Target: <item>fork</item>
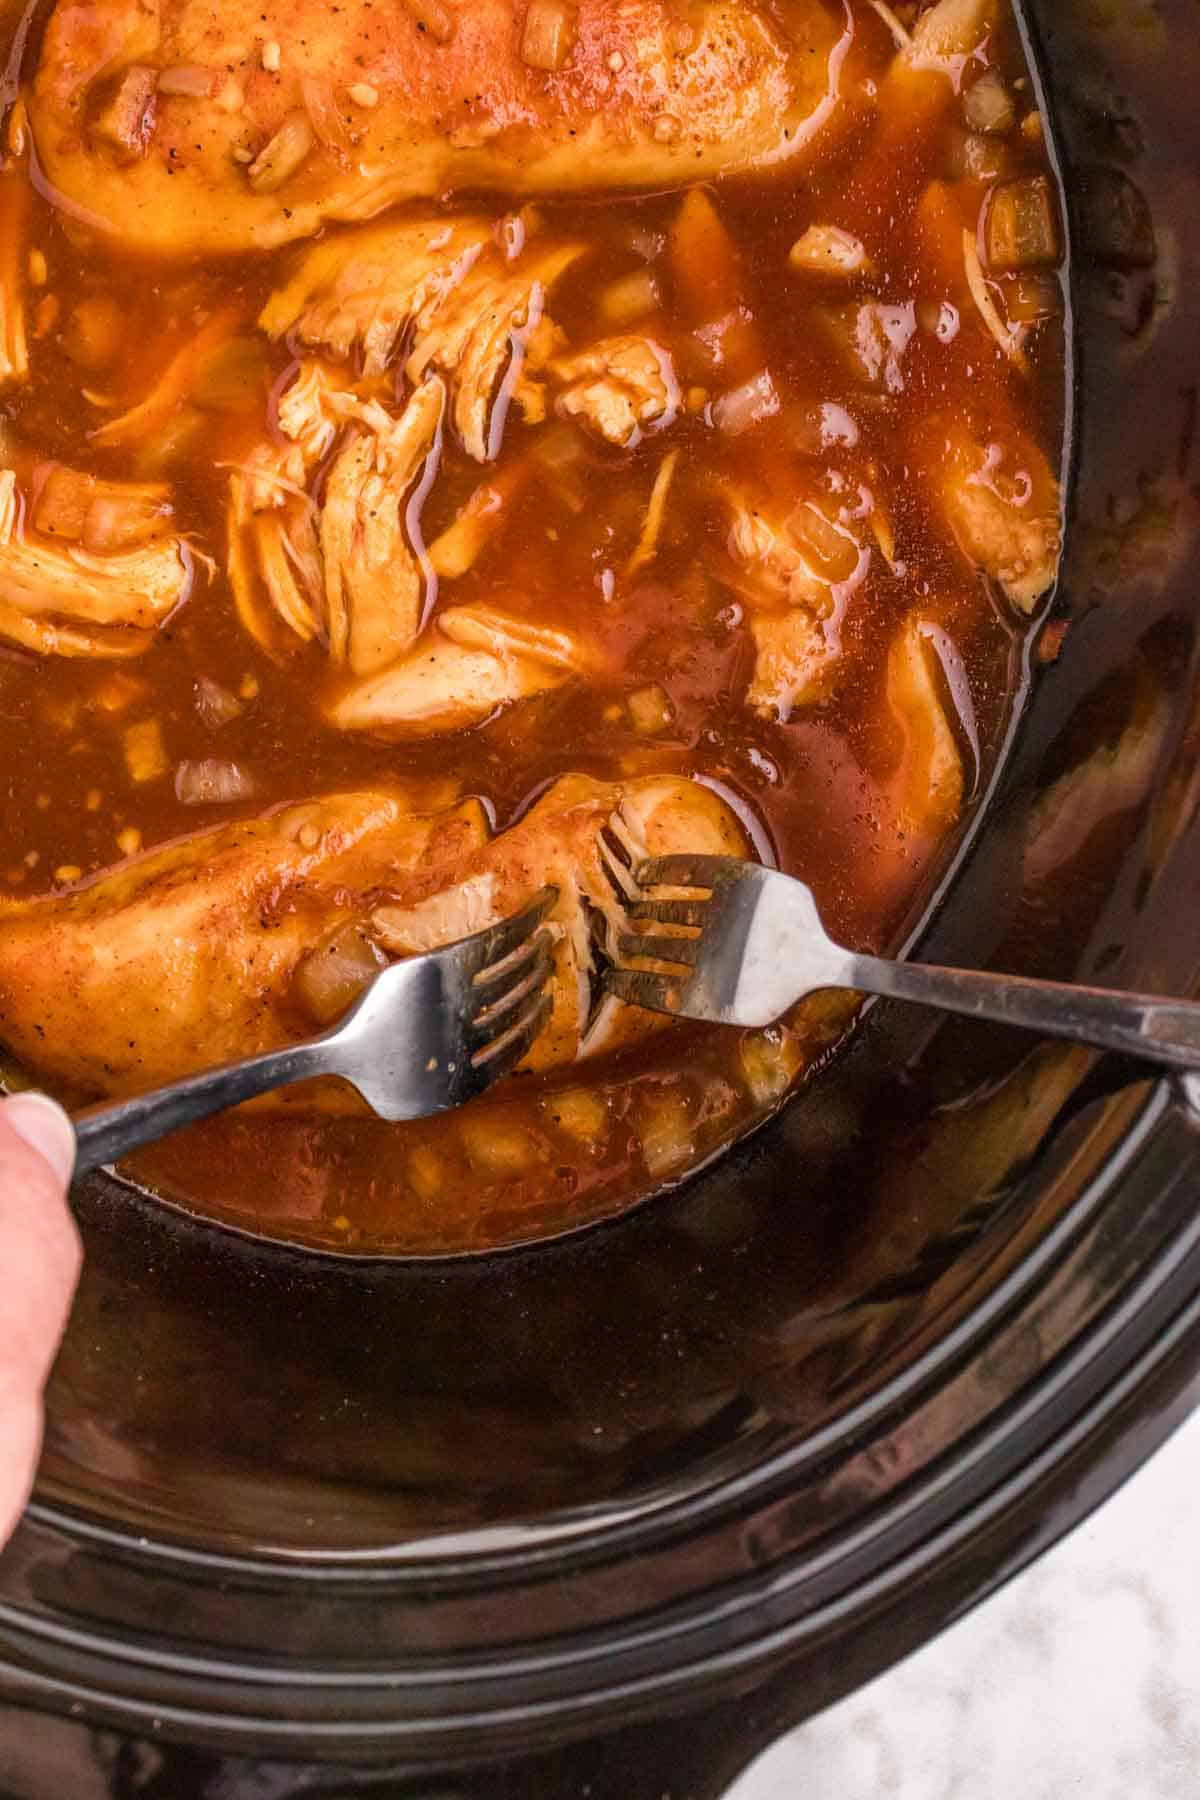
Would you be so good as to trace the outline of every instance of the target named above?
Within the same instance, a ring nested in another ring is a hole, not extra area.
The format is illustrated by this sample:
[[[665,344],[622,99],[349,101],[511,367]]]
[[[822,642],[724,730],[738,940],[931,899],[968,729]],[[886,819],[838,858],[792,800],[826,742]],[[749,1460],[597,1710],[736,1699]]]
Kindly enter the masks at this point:
[[[633,872],[641,897],[627,901],[626,912],[635,928],[617,937],[618,964],[605,975],[609,991],[636,1005],[682,1017],[752,1027],[771,1025],[804,995],[825,988],[846,988],[935,1007],[1188,1069],[1200,1068],[1200,1003],[975,970],[939,967],[860,954],[838,945],[824,930],[811,889],[795,878],[732,857],[672,855],[645,862]],[[650,960],[653,969],[626,966]]]
[[[547,886],[517,915],[446,947],[400,961],[383,970],[346,1014],[328,1031],[288,1046],[215,1067],[152,1091],[76,1112],[77,1175],[107,1164],[166,1133],[284,1085],[321,1076],[339,1076],[351,1083],[379,1116],[390,1122],[423,1117],[466,1102],[512,1070],[531,1047],[553,1007],[547,984],[553,970],[550,933],[542,925],[558,894]]]

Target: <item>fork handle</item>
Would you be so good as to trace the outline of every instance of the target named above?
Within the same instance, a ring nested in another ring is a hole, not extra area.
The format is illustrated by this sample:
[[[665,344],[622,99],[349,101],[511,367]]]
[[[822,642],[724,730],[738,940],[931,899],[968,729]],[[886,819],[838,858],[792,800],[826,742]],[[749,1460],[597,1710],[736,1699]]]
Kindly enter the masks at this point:
[[[954,969],[912,962],[896,962],[868,956],[854,956],[847,984],[874,994],[936,1007],[958,1014],[986,1019],[1188,1070],[1200,1067],[1200,1003],[1092,987],[1030,979],[985,971]]]
[[[287,1084],[331,1071],[331,1060],[327,1043],[320,1038],[215,1067],[129,1099],[90,1106],[73,1115],[76,1138],[76,1176],[113,1162],[133,1150],[183,1126]]]

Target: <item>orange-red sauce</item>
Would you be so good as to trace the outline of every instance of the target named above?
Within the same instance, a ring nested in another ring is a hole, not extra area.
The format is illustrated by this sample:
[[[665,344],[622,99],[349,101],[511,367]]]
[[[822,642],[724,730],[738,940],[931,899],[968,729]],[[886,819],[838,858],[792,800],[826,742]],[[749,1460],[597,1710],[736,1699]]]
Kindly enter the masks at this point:
[[[339,734],[310,703],[324,654],[319,647],[276,663],[237,622],[222,571],[228,460],[253,440],[292,352],[255,333],[254,318],[292,253],[182,268],[115,253],[32,191],[29,242],[44,260],[30,289],[31,379],[1,397],[0,449],[25,484],[50,460],[112,476],[168,480],[181,526],[215,566],[142,658],[121,666],[0,651],[0,705],[9,751],[0,842],[0,892],[24,896],[103,871],[137,839],[145,847],[278,801],[415,774],[449,774],[487,800],[501,829],[556,775],[577,769],[608,777],[667,770],[700,775],[736,799],[762,850],[812,883],[829,929],[856,946],[885,946],[928,875],[935,847],[904,840],[891,791],[898,727],[883,698],[884,662],[897,623],[919,601],[957,651],[967,678],[956,698],[968,794],[985,782],[1014,699],[1023,621],[986,587],[929,507],[907,446],[917,416],[997,404],[1057,456],[1063,374],[1062,326],[1050,317],[1029,334],[1024,374],[976,331],[934,331],[946,284],[913,222],[928,182],[948,178],[966,214],[982,206],[990,182],[963,173],[965,129],[957,99],[937,128],[879,166],[866,128],[845,132],[802,182],[784,170],[712,190],[737,252],[739,323],[724,354],[770,370],[782,409],[734,439],[714,426],[710,402],[731,380],[707,346],[667,246],[679,195],[569,201],[560,217],[595,248],[561,287],[554,314],[574,342],[599,336],[598,299],[616,279],[649,265],[662,299],[648,326],[671,347],[695,409],[665,437],[613,452],[557,422],[556,451],[526,484],[476,567],[453,586],[454,601],[501,600],[508,611],[583,630],[603,647],[615,674],[518,705],[472,732],[397,745]],[[462,1113],[411,1126],[242,1114],[182,1134],[134,1160],[135,1178],[196,1210],[261,1231],[347,1249],[457,1250],[516,1240],[603,1216],[711,1154],[779,1095],[751,1082],[737,1034],[679,1028],[617,1059],[509,1083]],[[760,720],[742,704],[752,656],[728,550],[721,486],[750,472],[777,496],[829,480],[886,494],[896,538],[894,569],[878,554],[847,608],[834,697],[783,722]],[[128,450],[99,450],[91,435],[108,416],[138,402],[172,354],[218,308],[237,309],[241,349],[233,376],[178,408],[170,430]],[[859,383],[821,320],[848,295],[913,307],[916,320],[895,392]],[[120,736],[132,719],[158,719],[170,764],[219,756],[252,773],[254,801],[199,809],[181,804],[171,779],[132,783]],[[513,414],[490,474],[447,442],[421,525],[430,542],[484,478],[502,482],[536,435]],[[811,222],[830,220],[863,240],[872,274],[838,288],[790,268],[788,250]],[[1017,124],[989,145],[1006,178],[1045,168],[1042,140],[1019,122],[1036,106],[1010,28],[987,49],[1017,99]],[[843,83],[879,82],[895,50],[890,31],[864,0],[854,0],[855,33]],[[662,541],[650,568],[625,574],[665,450],[681,452]],[[647,685],[666,692],[670,723],[651,736],[634,728],[626,700]],[[241,712],[215,729],[196,700],[206,678],[236,696]],[[839,1015],[782,1056],[784,1076],[804,1066],[838,1033]],[[539,207],[552,231],[560,218],[553,202]]]

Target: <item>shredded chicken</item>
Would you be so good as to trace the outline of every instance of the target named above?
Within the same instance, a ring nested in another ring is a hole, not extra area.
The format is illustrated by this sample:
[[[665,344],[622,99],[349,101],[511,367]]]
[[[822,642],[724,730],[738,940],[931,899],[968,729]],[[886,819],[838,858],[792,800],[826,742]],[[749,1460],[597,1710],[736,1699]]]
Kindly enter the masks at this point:
[[[1029,436],[1005,422],[971,424],[950,416],[927,421],[915,439],[935,504],[964,554],[991,578],[1015,607],[1028,614],[1055,581],[1061,547],[1061,502],[1059,486],[1043,451]]]
[[[479,725],[501,708],[554,689],[589,666],[588,652],[568,632],[530,625],[485,606],[461,606],[442,611],[435,624],[401,660],[347,690],[327,709],[330,722],[340,729],[397,738],[443,734]]]
[[[568,775],[557,781],[520,823],[494,838],[478,800],[421,811],[400,792],[337,793],[183,839],[131,859],[69,894],[0,904],[0,1014],[9,1051],[39,1069],[103,1093],[122,1094],[172,1079],[215,1062],[281,1046],[310,1029],[297,998],[297,978],[311,955],[352,926],[393,956],[417,953],[513,913],[547,882],[555,884],[553,1014],[527,1062],[539,1068],[658,1029],[657,1018],[608,1003],[597,1018],[591,1017],[592,915],[611,933],[620,924],[619,894],[630,875],[600,834],[606,827],[630,860],[673,851],[747,853],[741,829],[726,804],[700,784],[676,776],[615,785]],[[358,1104],[344,1088],[326,1083],[273,1101],[326,1111]]]
[[[187,597],[192,577],[192,560],[181,538],[166,536],[111,554],[96,554],[76,543],[65,547],[22,526],[22,504],[12,470],[0,470],[0,638],[40,654],[122,659],[143,653],[157,629]],[[135,488],[130,503],[144,521],[144,491]],[[108,505],[120,491],[117,483],[105,484]]]
[[[305,344],[339,360],[357,353],[368,378],[382,373],[406,344],[406,376],[414,385],[436,370],[450,383],[452,421],[465,448],[479,462],[495,459],[509,399],[520,386],[522,401],[533,374],[558,346],[558,336],[543,315],[548,290],[585,251],[580,243],[531,243],[515,260],[504,257],[490,220],[466,216],[450,222],[440,217],[366,229],[316,246],[304,254],[288,282],[267,302],[259,320],[272,338],[292,332]],[[537,408],[536,388],[528,387],[532,411]]]
[[[367,377],[381,373],[393,360],[406,333],[418,318],[427,323],[493,240],[493,221],[477,215],[391,222],[322,241],[303,252],[286,283],[271,296],[259,316],[260,327],[274,339],[291,332],[300,343],[342,360],[357,354]]]
[[[467,276],[430,314],[428,309],[417,322],[415,341],[405,367],[410,382],[420,380],[430,368],[440,369],[452,384],[454,421],[465,450],[479,462],[493,461],[498,453],[506,413],[505,394],[532,377],[555,337],[537,329],[543,324],[546,296],[560,277],[584,252],[583,245],[570,243],[545,246],[535,244],[514,267],[490,258],[479,260]]]
[[[724,497],[732,515],[727,547],[734,569],[734,582],[747,604],[748,619],[757,655],[746,702],[761,715],[786,720],[796,708],[817,703],[827,697],[842,650],[840,623],[850,596],[865,576],[871,554],[844,523],[832,520],[815,500],[802,501],[786,519],[736,489]]]
[[[680,393],[670,352],[645,336],[630,335],[606,339],[577,354],[556,357],[548,367],[560,390],[556,405],[560,414],[578,419],[600,438],[617,447],[632,448],[647,431],[667,428],[678,415]]]
[[[376,400],[362,401],[326,364],[305,363],[280,401],[277,419],[289,445],[265,444],[230,474],[228,568],[238,613],[249,632],[270,652],[321,638],[335,664],[347,664],[356,675],[366,676],[404,653],[419,631],[425,595],[425,570],[407,525],[408,498],[436,445],[445,403],[444,384],[435,376],[422,383],[397,417]],[[320,508],[307,491],[309,476],[336,444],[340,445],[325,477]]]
[[[919,615],[908,618],[889,650],[886,679],[887,701],[901,734],[901,756],[890,785],[909,857],[922,861],[961,813],[964,793],[963,763],[944,699],[944,681],[939,677],[934,642],[935,627]]]
[[[353,427],[326,478],[321,515],[320,540],[324,569],[326,624],[333,661],[346,661],[356,675],[367,675],[391,662],[409,646],[420,628],[424,582],[422,568],[406,535],[404,515],[408,493],[434,447],[445,403],[444,385],[434,377],[417,389],[397,421],[384,414],[377,428]]]

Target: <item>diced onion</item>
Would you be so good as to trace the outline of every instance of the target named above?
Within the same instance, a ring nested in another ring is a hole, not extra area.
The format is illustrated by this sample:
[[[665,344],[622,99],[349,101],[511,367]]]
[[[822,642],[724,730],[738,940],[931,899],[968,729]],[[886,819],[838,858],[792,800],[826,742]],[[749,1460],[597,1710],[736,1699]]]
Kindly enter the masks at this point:
[[[798,1041],[793,1034],[779,1027],[771,1027],[763,1031],[748,1032],[739,1042],[738,1053],[743,1080],[750,1097],[757,1107],[766,1108],[774,1105],[784,1096],[802,1065],[803,1058]]]
[[[972,298],[989,332],[1002,350],[1023,371],[1027,366],[1018,335],[1005,326],[992,299],[983,273],[973,232],[964,229],[962,238],[965,272]]]
[[[987,71],[967,89],[963,101],[963,110],[966,121],[973,131],[989,133],[1001,133],[1009,130],[1015,122],[1015,109],[1012,96],[999,72],[993,69]]]
[[[551,1122],[576,1141],[585,1144],[598,1144],[606,1133],[608,1126],[608,1110],[602,1094],[585,1088],[574,1088],[562,1091],[549,1097],[545,1103],[545,1109]]]
[[[348,154],[352,146],[348,128],[338,108],[331,82],[305,76],[301,82],[301,94],[315,135],[323,146],[340,156]]]
[[[166,774],[169,766],[160,725],[156,718],[137,722],[128,726],[122,734],[123,750],[127,768],[132,780],[140,785],[160,778]]]
[[[1030,324],[1061,315],[1062,310],[1062,292],[1058,281],[1053,274],[1034,272],[1012,278],[1004,284],[1006,309],[1010,320],[1022,324]]]
[[[195,682],[195,699],[196,709],[203,723],[214,730],[230,722],[244,711],[244,705],[234,694],[210,677],[200,675]]]
[[[597,300],[597,311],[601,320],[610,327],[622,328],[631,325],[658,307],[660,298],[656,282],[649,268],[641,268],[614,281],[602,290]]]
[[[1050,184],[1046,177],[1038,175],[1007,183],[994,191],[988,209],[984,235],[988,264],[993,269],[1017,273],[1056,265],[1059,259],[1058,233]]]
[[[643,1159],[647,1172],[653,1177],[666,1175],[690,1160],[695,1151],[686,1104],[681,1095],[665,1094],[643,1106],[639,1132]]]
[[[214,71],[199,64],[179,64],[164,69],[159,72],[157,84],[159,93],[170,96],[205,98],[211,95],[214,90],[216,79]]]
[[[309,155],[317,139],[307,114],[296,112],[289,115],[247,169],[247,179],[252,189],[259,193],[269,193],[279,188],[297,172]]]
[[[669,729],[673,719],[673,711],[669,697],[663,688],[656,683],[632,691],[627,697],[626,704],[632,726],[639,735],[648,736],[660,735]]]
[[[382,951],[358,924],[350,923],[339,928],[334,935],[299,963],[293,979],[293,991],[304,1011],[319,1025],[329,1025],[347,1012],[388,962]]]
[[[175,773],[175,791],[177,799],[184,805],[203,805],[226,804],[251,797],[256,791],[255,779],[236,763],[217,759],[202,759],[180,761]]]
[[[481,1112],[467,1111],[460,1116],[460,1133],[466,1153],[474,1168],[484,1175],[504,1179],[518,1178],[546,1159],[543,1145],[529,1129],[506,1118],[497,1108]]]
[[[863,269],[867,261],[865,250],[860,240],[835,225],[812,224],[792,247],[788,258],[792,267],[810,273],[844,276],[855,274]]]
[[[713,418],[718,428],[727,435],[738,436],[779,412],[782,404],[769,371],[763,370],[750,379],[720,397],[713,405]]]
[[[575,8],[565,0],[528,0],[521,46],[521,58],[529,67],[552,73],[563,68],[573,45],[575,22]]]

